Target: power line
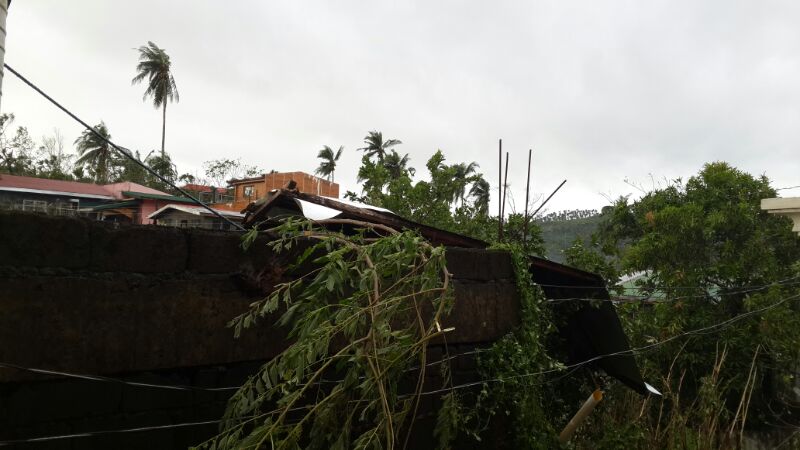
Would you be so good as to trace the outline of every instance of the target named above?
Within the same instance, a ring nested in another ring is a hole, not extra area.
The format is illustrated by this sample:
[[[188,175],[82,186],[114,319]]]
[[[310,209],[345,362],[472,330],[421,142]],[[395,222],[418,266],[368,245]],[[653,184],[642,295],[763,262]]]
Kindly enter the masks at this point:
[[[45,375],[55,376],[93,381],[114,383],[140,387],[185,391],[206,391],[213,392],[237,390],[240,387],[229,387],[209,388],[181,385],[169,385],[152,383],[136,382],[96,375],[89,375],[43,369],[26,367],[8,363],[0,362],[0,367],[34,373]]]
[[[800,299],[800,294],[786,297],[770,305],[745,313],[740,314],[724,321],[705,327],[685,332],[648,345],[630,349],[596,356],[580,362],[560,367],[537,372],[522,374],[499,378],[481,380],[432,391],[421,392],[420,395],[430,395],[450,391],[453,389],[462,389],[476,386],[491,382],[502,382],[514,379],[543,375],[564,370],[571,370],[566,375],[570,374],[579,368],[596,361],[602,359],[615,356],[630,355],[632,356],[648,352],[677,339],[688,336],[708,334],[730,327],[735,323],[748,317],[761,313],[779,306],[789,301]],[[537,383],[539,384],[546,384],[547,382]]]
[[[579,368],[598,360],[608,357],[626,355],[636,355],[654,350],[656,348],[683,337],[713,333],[729,327],[738,322],[748,317],[765,312],[792,300],[800,299],[800,293],[783,299],[767,306],[745,313],[740,314],[724,321],[709,326],[687,331],[654,343],[635,348],[596,356],[580,362],[552,369],[500,378],[488,379],[457,385],[453,385],[437,390],[422,392],[418,395],[432,395],[481,385],[492,382],[503,382],[509,380],[548,374],[565,370],[569,370],[557,378],[544,381],[536,385],[546,384],[568,376]],[[96,436],[97,435],[135,432],[204,425],[220,423],[221,419],[199,422],[191,422],[167,425],[91,432],[8,441],[0,441],[0,446],[23,443],[41,442],[54,440]],[[445,359],[450,360],[456,357],[478,352],[466,352],[451,356]],[[99,377],[86,377],[91,380]],[[299,410],[305,408],[293,408]],[[435,363],[445,362],[442,360]]]
[[[167,429],[189,427],[217,424],[222,421],[218,419],[212,420],[196,422],[189,422],[174,424],[154,426],[149,426],[124,429],[95,431],[63,435],[59,435],[24,439],[0,441],[0,446],[30,443],[44,442],[58,440],[98,436],[102,435],[130,433],[146,431],[151,431]]]
[[[605,285],[601,286],[574,285],[556,284],[536,283],[538,286],[545,287],[580,289],[593,289],[622,290],[649,290],[652,288],[633,286],[628,287],[622,286]],[[735,289],[770,286],[792,280],[800,279],[800,275],[796,275],[779,281],[767,284],[735,287]],[[707,289],[709,285],[694,285],[692,286],[669,286],[669,289],[673,290],[682,289],[686,290],[693,289]]]
[[[216,216],[232,225],[236,228],[242,231],[247,231],[243,226],[231,220],[173,183],[133,156],[130,150],[125,149],[112,142],[69,110],[47,94],[37,86],[7,64],[3,66],[17,77],[24,83],[33,89],[54,105],[83,126],[97,137],[112,147],[124,156],[149,172],[160,180],[190,199]]]
[[[80,374],[68,372],[22,366],[10,363],[0,362],[1,367],[45,375],[94,381],[115,383],[139,387],[170,390],[191,391],[205,391],[214,392],[239,390],[240,386],[236,386],[213,388],[207,388],[185,385],[170,385],[154,383],[135,382],[97,375]],[[754,286],[742,290],[719,294],[723,296],[752,292],[775,286],[783,286],[800,284],[800,282],[790,283],[786,282],[799,278],[800,276],[796,276],[770,284]],[[471,351],[461,352],[433,362],[426,363],[426,367],[428,367],[455,359],[460,357],[484,352],[488,349],[476,349]],[[616,301],[612,299],[604,299],[582,298],[577,298],[556,299],[548,300],[547,303],[554,303],[570,301],[585,301],[589,302]],[[666,301],[672,301],[689,298],[700,298],[706,296],[682,296],[662,300]],[[614,356],[612,355],[600,355],[604,356]],[[328,382],[336,382],[332,380]]]

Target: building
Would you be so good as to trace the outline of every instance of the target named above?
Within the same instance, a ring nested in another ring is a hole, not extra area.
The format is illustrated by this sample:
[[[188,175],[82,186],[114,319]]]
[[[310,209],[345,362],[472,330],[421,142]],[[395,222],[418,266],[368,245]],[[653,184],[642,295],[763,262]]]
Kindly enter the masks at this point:
[[[232,190],[224,187],[215,187],[192,183],[188,183],[181,187],[185,191],[207,204],[224,203],[229,203],[233,202]]]
[[[103,185],[89,183],[0,174],[0,209],[26,211],[57,215],[82,215],[105,221],[138,224],[147,224],[151,223],[147,217],[164,206],[177,203],[188,204],[195,203],[190,199],[176,196],[132,182],[122,182]]]
[[[296,182],[296,189],[300,192],[326,197],[339,198],[339,184],[299,171],[297,172],[275,172],[256,177],[241,179],[234,179],[229,182],[233,190],[234,199],[230,206],[231,210],[242,210],[252,202],[262,198],[271,190],[285,188],[290,181]]]
[[[155,225],[179,227],[184,228],[197,228],[217,230],[230,230],[234,227],[228,222],[211,213],[208,209],[198,206],[182,204],[169,204],[148,215],[147,218]],[[213,209],[226,218],[237,223],[241,223],[244,217],[243,213],[225,210]]]
[[[777,198],[761,199],[761,209],[767,211],[768,213],[782,215],[790,218],[793,222],[793,231],[800,234],[800,197],[792,197],[788,198]]]
[[[115,201],[114,195],[103,186],[94,184],[70,181],[43,179],[39,178],[0,174],[0,209],[36,212],[58,215],[76,215],[81,207]]]

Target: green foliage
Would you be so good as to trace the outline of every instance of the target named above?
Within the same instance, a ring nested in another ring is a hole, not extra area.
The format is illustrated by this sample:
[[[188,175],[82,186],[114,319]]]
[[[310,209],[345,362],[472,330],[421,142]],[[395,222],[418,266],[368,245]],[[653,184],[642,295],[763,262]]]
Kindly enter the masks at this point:
[[[112,138],[105,124],[102,122],[94,127],[94,132],[85,129],[75,142],[76,148],[80,156],[76,162],[76,165],[85,167],[96,183],[103,184],[110,182],[114,159],[114,149],[106,142]]]
[[[165,133],[166,107],[168,102],[179,101],[179,95],[171,68],[171,59],[164,49],[160,48],[150,40],[147,45],[138,47],[139,61],[136,67],[137,75],[132,79],[131,84],[136,84],[146,80],[147,87],[143,96],[143,100],[151,97],[155,108],[163,107],[161,156],[166,158],[165,147]]]
[[[34,148],[34,144],[25,127],[18,127],[15,133],[11,135],[8,131],[15,118],[13,114],[2,114],[0,117],[0,172],[15,175],[30,175],[35,173],[35,164],[33,152]]]
[[[460,403],[460,426],[467,435],[479,440],[486,431],[500,423],[506,426],[504,433],[506,441],[493,443],[495,448],[527,448],[550,449],[558,446],[552,420],[558,417],[550,407],[549,400],[553,395],[547,392],[546,373],[559,371],[564,367],[548,355],[545,345],[556,331],[542,290],[530,278],[527,250],[518,245],[506,245],[496,246],[511,253],[521,305],[521,323],[515,330],[496,342],[488,351],[479,354],[479,372],[482,379],[486,380],[477,396],[463,395],[456,398]],[[496,427],[493,434],[498,435]]]
[[[310,222],[289,220],[271,232],[278,236],[270,245],[275,252],[293,252],[298,256],[292,268],[305,268],[293,280],[280,285],[266,298],[251,305],[250,310],[230,322],[237,336],[257,324],[277,319],[276,325],[287,328],[291,345],[252,376],[231,399],[219,435],[200,447],[214,449],[259,447],[280,448],[391,448],[402,445],[413,423],[425,374],[427,342],[449,331],[440,329],[440,320],[451,308],[452,296],[442,248],[434,248],[413,232],[393,233],[378,239],[343,235],[314,227]],[[244,237],[246,246],[256,242],[256,230]],[[407,392],[400,389],[401,382],[417,388]],[[441,437],[445,442],[452,437],[445,434]]]
[[[235,159],[224,158],[207,161],[202,164],[205,174],[205,182],[217,187],[228,186],[228,180],[258,176],[264,171],[256,166],[248,165],[242,162],[240,158]]]
[[[633,202],[622,197],[605,216],[597,239],[587,246],[580,242],[568,251],[569,263],[604,274],[611,281],[616,271],[645,273],[633,295],[655,294],[658,302],[623,304],[618,309],[633,347],[649,345],[689,331],[740,318],[712,333],[673,340],[639,359],[646,379],[656,380],[665,397],[643,402],[623,393],[606,402],[603,426],[585,435],[585,445],[596,442],[601,434],[636,428],[652,448],[728,448],[740,445],[744,430],[758,432],[790,418],[794,407],[785,400],[791,397],[800,360],[800,289],[800,242],[787,219],[768,214],[760,209],[760,199],[776,196],[765,177],[754,177],[723,163],[711,163],[684,184],[680,179]]]
[[[371,131],[365,136],[364,141],[365,147],[359,148],[358,150],[364,151],[366,157],[370,158],[375,157],[380,162],[382,163],[389,150],[393,147],[403,143],[399,140],[395,139],[388,139],[384,140],[382,133],[377,131]]]
[[[409,164],[408,154],[402,157],[394,149],[385,151],[382,158],[372,159],[369,154],[363,156],[357,179],[362,185],[361,195],[349,191],[344,197],[357,201],[390,209],[399,215],[423,224],[466,235],[489,242],[497,241],[498,219],[489,215],[490,185],[477,170],[478,166],[475,162],[448,164],[442,150],[437,150],[426,163],[428,179],[414,182],[413,178],[416,172]],[[524,243],[529,249],[528,254],[544,255],[539,225],[529,223],[527,238],[523,239],[524,218],[519,214],[512,214],[507,218],[506,231],[506,242]]]
[[[578,210],[570,210],[549,214],[536,220],[541,229],[545,247],[545,254],[547,258],[557,262],[563,263],[568,260],[566,253],[576,239],[586,242],[590,242],[593,236],[598,230],[603,217],[594,211]]]
[[[322,160],[319,167],[315,170],[315,174],[325,177],[332,182],[334,179],[334,174],[337,163],[343,152],[344,148],[342,145],[335,153],[329,146],[325,145],[318,153],[317,157]]]

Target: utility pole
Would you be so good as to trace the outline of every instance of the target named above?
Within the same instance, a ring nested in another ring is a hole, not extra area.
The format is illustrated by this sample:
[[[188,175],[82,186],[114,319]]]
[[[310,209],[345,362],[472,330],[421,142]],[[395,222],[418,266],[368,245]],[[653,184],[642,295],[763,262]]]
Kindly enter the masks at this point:
[[[2,87],[5,50],[6,30],[6,20],[11,0],[0,0],[0,103],[2,99]]]

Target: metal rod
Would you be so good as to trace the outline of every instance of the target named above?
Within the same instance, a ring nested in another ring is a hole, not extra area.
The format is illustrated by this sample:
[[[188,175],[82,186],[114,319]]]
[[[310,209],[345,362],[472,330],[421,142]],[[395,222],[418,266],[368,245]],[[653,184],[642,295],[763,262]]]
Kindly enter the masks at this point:
[[[231,220],[171,182],[156,172],[151,168],[133,156],[131,152],[124,149],[103,136],[93,128],[55,100],[7,64],[3,66],[30,87],[87,129],[97,137],[111,146],[124,156],[143,168],[163,182],[173,188],[210,212],[219,218],[225,221],[242,231],[247,231],[243,226]]]
[[[504,173],[503,188],[502,200],[501,211],[501,218],[502,216],[504,219],[507,191],[507,179],[509,160],[509,154],[510,153],[506,152],[506,160]]]
[[[566,179],[562,181],[562,182],[547,198],[539,207],[538,209],[531,214],[531,218],[535,217],[537,213],[538,213],[555,194],[567,181]]]
[[[526,194],[525,199],[525,216],[523,232],[523,244],[527,243],[528,227],[528,205],[529,201],[530,181],[530,175],[532,155],[532,149],[529,149],[528,165],[527,170]]]
[[[502,139],[499,139],[498,156],[498,241],[502,242],[503,238],[502,196],[502,185],[503,187],[502,178]]]

